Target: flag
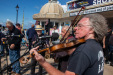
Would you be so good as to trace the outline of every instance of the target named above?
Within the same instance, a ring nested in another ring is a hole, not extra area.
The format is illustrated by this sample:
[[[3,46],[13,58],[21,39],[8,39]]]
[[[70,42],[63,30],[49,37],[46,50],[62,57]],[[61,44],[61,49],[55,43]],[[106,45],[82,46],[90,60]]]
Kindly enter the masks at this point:
[[[48,25],[50,23],[50,19],[48,19],[45,24],[46,25]]]
[[[37,21],[36,20],[35,25],[38,25],[39,23],[39,21]]]

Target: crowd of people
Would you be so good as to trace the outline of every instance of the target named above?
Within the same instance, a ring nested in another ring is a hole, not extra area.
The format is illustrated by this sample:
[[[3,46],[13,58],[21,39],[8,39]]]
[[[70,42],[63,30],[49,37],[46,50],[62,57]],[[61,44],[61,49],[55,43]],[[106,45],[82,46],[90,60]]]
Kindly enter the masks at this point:
[[[113,66],[113,36],[112,27],[109,27],[108,23],[107,25],[107,21],[102,15],[98,14],[88,14],[90,15],[85,15],[77,24],[74,28],[74,35],[71,27],[69,30],[70,31],[67,31],[69,27],[70,26],[63,26],[60,34],[56,29],[58,28],[55,25],[52,34],[52,39],[45,37],[50,34],[46,34],[42,32],[45,30],[41,25],[36,25],[35,27],[34,23],[29,29],[24,31],[22,30],[21,29],[21,25],[18,23],[14,25],[11,21],[6,22],[6,28],[7,26],[8,30],[4,29],[1,25],[0,37],[0,55],[1,57],[4,56],[4,48],[6,49],[7,55],[9,55],[11,63],[12,63],[18,59],[20,58],[21,43],[23,38],[25,38],[28,40],[29,46],[29,51],[32,55],[33,52],[35,54],[31,60],[31,75],[35,75],[35,67],[38,61],[39,67],[39,75],[43,75],[42,72],[43,68],[51,75],[103,75],[104,65],[104,58],[105,60],[105,64],[111,64],[109,65]],[[60,43],[62,38],[63,38],[63,43],[66,43],[83,39],[86,41],[83,43],[78,44],[80,45],[75,45],[72,47],[67,47],[58,52],[53,53],[52,59],[53,58],[58,64],[58,69],[57,69],[51,65],[45,60],[44,55],[45,57],[45,52],[43,52],[39,54],[36,50],[44,49],[45,48],[50,47],[50,42],[52,45],[53,46]],[[12,65],[12,69],[11,73],[15,73],[15,75],[19,75],[21,74],[20,69],[20,63],[18,60],[16,63]],[[4,42],[8,42],[8,45],[5,45]]]

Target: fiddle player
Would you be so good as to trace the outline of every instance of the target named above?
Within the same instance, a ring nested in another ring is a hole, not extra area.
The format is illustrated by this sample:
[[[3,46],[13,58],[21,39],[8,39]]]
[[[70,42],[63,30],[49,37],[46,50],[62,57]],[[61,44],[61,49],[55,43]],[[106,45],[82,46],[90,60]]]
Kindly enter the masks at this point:
[[[61,51],[63,52],[59,52],[55,53],[55,58],[54,58],[57,62],[58,60],[58,69],[63,72],[65,72],[67,68],[68,61],[69,57],[68,53],[65,51]],[[66,40],[65,41],[65,42],[69,42],[75,40],[74,36],[72,36],[71,32],[72,32],[71,28],[68,32],[67,31],[69,27],[70,26],[63,26],[61,32],[61,36],[64,37],[64,35]],[[66,37],[65,34],[66,32],[67,32]],[[68,52],[69,52],[69,51],[68,50]]]
[[[107,28],[107,23],[105,19],[102,15],[96,14],[91,14],[84,16],[78,23],[76,27],[75,28],[75,32],[76,30],[75,34],[76,39],[84,38],[86,41],[86,42],[79,45],[74,52],[72,52],[69,59],[68,64],[67,71],[66,69],[65,73],[62,72],[58,70],[52,66],[47,62],[46,61],[42,56],[43,55],[38,54],[38,52],[36,51],[38,48],[39,47],[33,48],[30,52],[30,53],[34,52],[35,56],[34,56],[35,58],[44,69],[51,75],[103,75],[104,64],[104,60],[103,51],[101,46],[99,42],[102,42],[102,40],[105,34],[106,34]]]

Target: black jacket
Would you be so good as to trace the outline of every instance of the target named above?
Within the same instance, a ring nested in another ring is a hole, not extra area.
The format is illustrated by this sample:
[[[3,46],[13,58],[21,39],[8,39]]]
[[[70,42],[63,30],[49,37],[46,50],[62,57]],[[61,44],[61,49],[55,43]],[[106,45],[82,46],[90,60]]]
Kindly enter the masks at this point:
[[[5,36],[0,30],[0,46],[2,43],[1,38],[5,37]]]
[[[31,28],[27,30],[29,31],[26,32],[28,37],[28,39],[32,39],[35,34],[37,34],[34,27]]]
[[[14,50],[16,50],[20,49],[20,44],[22,40],[22,38],[18,36],[14,36],[17,35],[21,35],[21,32],[16,28],[15,27],[14,25],[13,28],[10,32],[10,29],[8,35],[15,35],[13,36],[8,37],[8,43],[10,47],[11,44],[15,44],[15,46]]]

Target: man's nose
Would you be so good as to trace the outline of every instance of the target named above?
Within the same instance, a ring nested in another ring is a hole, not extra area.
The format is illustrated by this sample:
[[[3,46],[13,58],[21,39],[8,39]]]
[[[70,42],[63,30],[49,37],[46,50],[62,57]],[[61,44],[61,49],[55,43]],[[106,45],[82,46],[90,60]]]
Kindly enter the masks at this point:
[[[74,31],[76,31],[78,27],[74,27]]]

